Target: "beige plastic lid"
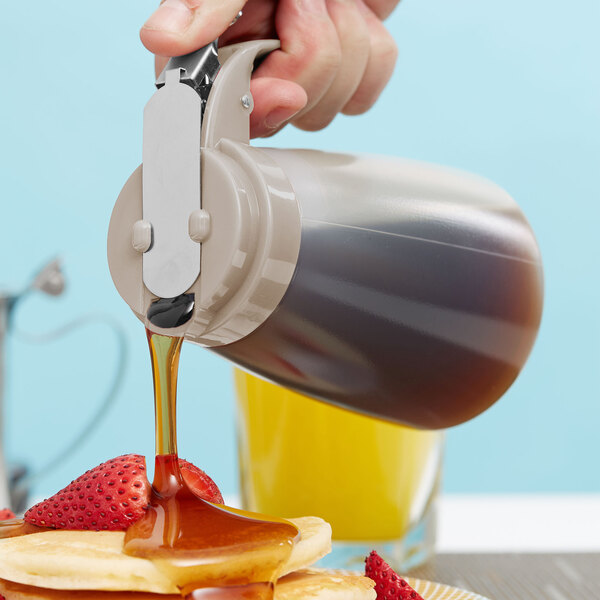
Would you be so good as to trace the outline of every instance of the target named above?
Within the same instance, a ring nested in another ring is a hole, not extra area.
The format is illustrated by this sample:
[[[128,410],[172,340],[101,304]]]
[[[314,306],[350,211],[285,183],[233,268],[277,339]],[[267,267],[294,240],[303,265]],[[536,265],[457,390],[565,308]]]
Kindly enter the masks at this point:
[[[143,283],[143,254],[152,251],[150,224],[143,221],[143,164],[134,171],[119,195],[110,220],[108,239],[108,261],[111,274],[118,292],[144,324],[154,331],[171,335],[184,335],[186,339],[205,346],[218,346],[235,342],[251,333],[271,315],[283,297],[294,274],[300,245],[300,214],[294,192],[283,170],[264,152],[249,145],[249,116],[253,106],[249,85],[254,62],[260,56],[278,47],[278,41],[252,41],[223,48],[218,52],[222,66],[214,83],[206,106],[202,127],[201,156],[201,208],[188,215],[188,236],[201,247],[200,275],[186,291],[196,296],[193,318],[181,327],[164,330],[146,320],[149,304],[157,298]]]

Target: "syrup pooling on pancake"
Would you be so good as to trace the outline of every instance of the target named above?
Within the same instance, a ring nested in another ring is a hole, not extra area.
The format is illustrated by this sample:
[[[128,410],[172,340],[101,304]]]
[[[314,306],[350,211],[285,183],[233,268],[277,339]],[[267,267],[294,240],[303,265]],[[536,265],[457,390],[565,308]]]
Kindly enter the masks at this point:
[[[50,530],[50,529],[29,524],[22,519],[11,519],[11,520],[0,521],[0,539],[15,537],[34,533],[38,533],[42,531]]]
[[[182,339],[157,334],[147,330],[153,369],[155,400],[156,436],[156,458],[155,473],[149,505],[145,515],[128,529],[125,537],[124,550],[127,554],[150,559],[190,598],[232,599],[237,598],[270,600],[273,596],[273,587],[281,569],[290,556],[299,529],[284,519],[268,519],[206,502],[196,497],[185,484],[177,460],[176,423],[176,396],[177,372]]]
[[[0,578],[27,585],[64,591],[66,597],[71,591],[80,590],[112,591],[121,590],[162,594],[177,594],[179,590],[164,572],[160,570],[152,560],[129,556],[122,551],[126,531],[49,530],[33,535],[21,536],[0,540]],[[301,533],[301,538],[294,546],[290,557],[284,566],[281,576],[310,566],[331,550],[331,526],[315,516],[290,519]],[[275,594],[279,593],[279,579]]]

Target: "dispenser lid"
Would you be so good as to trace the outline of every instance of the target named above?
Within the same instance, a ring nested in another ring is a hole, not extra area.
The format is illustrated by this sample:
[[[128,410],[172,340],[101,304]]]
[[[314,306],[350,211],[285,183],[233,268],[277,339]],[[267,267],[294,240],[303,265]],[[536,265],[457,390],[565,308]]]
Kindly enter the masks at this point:
[[[277,40],[244,42],[218,50],[222,66],[212,85],[206,104],[187,80],[187,72],[176,66],[166,71],[163,85],[155,95],[157,108],[151,120],[162,114],[164,119],[144,144],[144,164],[131,177],[121,192],[111,218],[108,245],[109,268],[118,291],[138,316],[154,331],[161,330],[146,320],[148,306],[157,298],[170,298],[185,294],[194,294],[194,316],[188,324],[161,333],[180,335],[201,344],[211,346],[231,343],[246,336],[263,323],[279,304],[293,276],[299,251],[301,226],[299,209],[294,192],[282,168],[265,152],[249,145],[249,118],[253,105],[250,89],[250,80],[255,60],[280,46]],[[199,131],[197,118],[193,118],[193,134],[184,130],[188,118],[172,117],[174,103],[182,106],[182,115],[187,111],[204,112]],[[146,145],[153,144],[147,163]],[[153,264],[151,257],[154,252],[158,256]]]

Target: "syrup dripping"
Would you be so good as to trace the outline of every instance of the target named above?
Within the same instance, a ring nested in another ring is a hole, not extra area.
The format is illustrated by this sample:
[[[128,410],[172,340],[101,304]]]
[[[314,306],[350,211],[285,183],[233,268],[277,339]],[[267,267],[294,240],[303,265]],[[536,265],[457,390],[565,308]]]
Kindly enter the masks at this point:
[[[25,522],[23,519],[11,519],[11,520],[0,521],[0,539],[15,537],[46,531],[50,531],[50,528],[39,526]]]
[[[288,559],[298,532],[297,527],[282,519],[264,519],[252,514],[207,502],[196,497],[183,480],[178,463],[176,433],[176,396],[177,374],[182,338],[159,335],[147,330],[152,362],[155,394],[156,444],[155,472],[149,506],[143,518],[131,526],[125,534],[124,553],[150,559],[176,583],[182,594],[190,600],[272,600],[275,581],[281,567]]]

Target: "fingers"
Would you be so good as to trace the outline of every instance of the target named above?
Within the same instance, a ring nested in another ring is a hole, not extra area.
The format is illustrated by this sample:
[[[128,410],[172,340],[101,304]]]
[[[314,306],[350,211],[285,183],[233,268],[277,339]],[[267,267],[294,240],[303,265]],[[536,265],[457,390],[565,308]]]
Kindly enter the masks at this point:
[[[256,77],[271,77],[295,82],[305,90],[307,97],[306,111],[315,106],[327,91],[338,73],[342,58],[342,53],[336,29],[328,13],[325,0],[280,0],[275,18],[275,26],[281,42],[281,49],[270,54],[256,71]]]
[[[176,56],[192,52],[213,41],[224,32],[245,4],[246,0],[165,0],[151,16],[141,29],[140,36],[143,44],[153,53],[164,56]]]
[[[369,59],[370,47],[369,31],[360,10],[354,0],[327,0],[327,7],[329,16],[335,27],[340,46],[341,54],[340,63],[335,77],[327,90],[312,109],[305,110],[302,115],[295,119],[294,124],[301,129],[313,131],[321,129],[328,125],[343,108],[354,94],[362,79]]]
[[[374,104],[392,75],[397,57],[397,46],[378,15],[386,16],[398,2],[391,0],[165,0],[143,28],[141,34],[143,43],[157,55],[156,64],[157,74],[163,68],[168,56],[174,56],[195,50],[223,34],[220,41],[226,44],[249,39],[279,37],[282,48],[271,53],[254,72],[251,86],[255,107],[251,117],[251,135],[255,137],[272,135],[288,122],[306,130],[318,130],[330,123],[339,112],[351,115],[362,114]],[[246,2],[248,11],[231,29],[227,26]]]
[[[393,38],[381,21],[366,5],[359,1],[358,5],[369,32],[370,40],[370,48],[368,60],[363,77],[354,94],[343,108],[342,113],[349,115],[356,115],[364,113],[372,107],[389,81],[393,73],[397,58],[398,52],[396,44]]]
[[[290,121],[299,128],[312,131],[324,128],[340,112],[353,115],[363,113],[373,105],[392,75],[398,52],[393,39],[376,15],[360,0],[281,0],[275,18],[275,26],[281,42],[281,49],[272,53],[258,69],[256,76],[295,82],[304,88],[307,95],[307,105]]]
[[[307,104],[307,96],[305,90],[298,84],[287,80],[265,77],[252,79],[250,88],[254,101],[254,109],[250,116],[250,137],[266,137],[272,135],[277,131]]]

